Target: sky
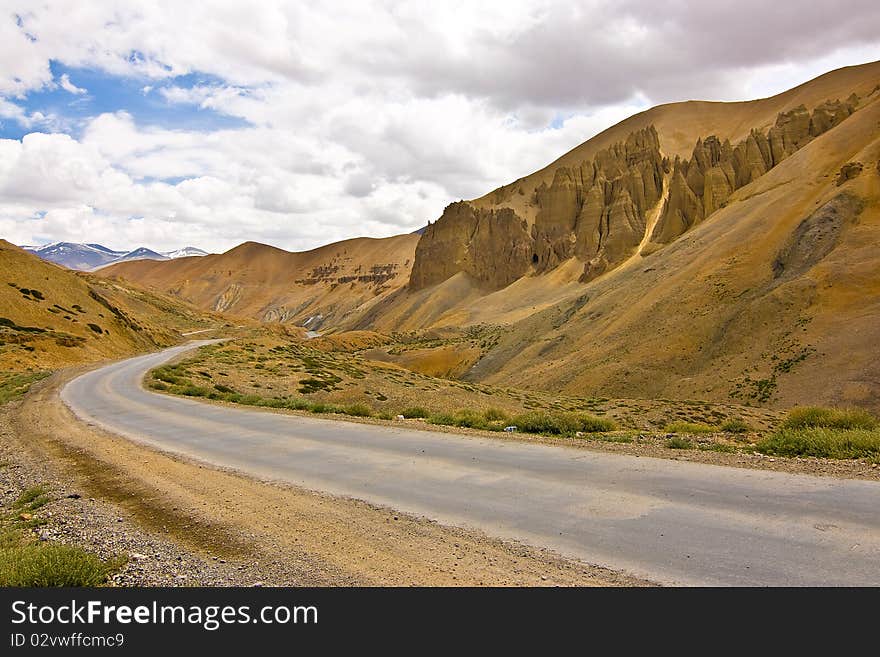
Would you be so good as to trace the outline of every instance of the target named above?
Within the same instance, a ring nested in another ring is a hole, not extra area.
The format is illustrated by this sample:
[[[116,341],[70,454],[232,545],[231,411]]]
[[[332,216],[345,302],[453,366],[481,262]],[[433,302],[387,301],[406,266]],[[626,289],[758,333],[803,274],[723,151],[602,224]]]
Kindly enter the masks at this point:
[[[26,1],[0,0],[0,237],[18,244],[36,245],[57,241],[96,242],[119,250],[145,246],[161,251],[191,245],[219,253],[249,239],[297,251],[355,236],[383,237],[413,231],[436,219],[450,202],[479,196],[542,167],[610,125],[656,104],[691,99],[746,100],[775,94],[837,67],[880,60],[880,4],[876,0],[692,2],[677,0],[427,2],[380,0],[305,2],[262,0],[258,3],[142,0],[135,2]]]

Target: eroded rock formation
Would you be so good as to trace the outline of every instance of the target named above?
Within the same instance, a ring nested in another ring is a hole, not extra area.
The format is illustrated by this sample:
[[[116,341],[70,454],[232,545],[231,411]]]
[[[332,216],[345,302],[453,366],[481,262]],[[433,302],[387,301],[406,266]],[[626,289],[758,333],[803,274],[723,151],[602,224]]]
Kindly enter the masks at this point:
[[[827,101],[810,112],[802,105],[788,112],[780,113],[766,135],[757,130],[752,130],[748,137],[733,147],[727,139],[723,143],[714,135],[697,141],[690,160],[675,159],[669,195],[659,220],[651,237],[651,241],[658,244],[667,244],[723,206],[734,191],[752,182],[821,134],[837,125],[853,113],[859,98],[852,96],[846,101]]]
[[[509,284],[529,271],[532,245],[526,222],[510,208],[494,210],[479,209],[467,202],[461,201],[448,205],[440,219],[427,227],[417,246],[410,281],[411,289],[419,289],[442,282],[459,272],[466,272],[486,286],[497,289]]]
[[[632,254],[645,234],[645,212],[657,203],[662,195],[664,175],[670,163],[661,156],[657,131],[651,126],[629,135],[626,140],[598,153],[578,166],[558,168],[550,185],[543,183],[535,190],[536,218],[531,227],[510,208],[483,210],[463,201],[449,205],[439,220],[427,228],[417,248],[410,286],[418,289],[444,281],[458,272],[466,272],[488,287],[504,287],[531,270],[548,271],[573,256],[585,261],[585,278],[590,278],[621,262]]]

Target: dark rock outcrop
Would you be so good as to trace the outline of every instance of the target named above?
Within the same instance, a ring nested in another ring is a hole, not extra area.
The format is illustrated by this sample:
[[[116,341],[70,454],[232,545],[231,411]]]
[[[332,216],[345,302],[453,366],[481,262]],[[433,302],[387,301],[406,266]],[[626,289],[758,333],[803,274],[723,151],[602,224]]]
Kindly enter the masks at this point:
[[[842,166],[836,178],[836,185],[840,186],[849,180],[859,176],[862,172],[864,167],[861,162],[849,162]]]

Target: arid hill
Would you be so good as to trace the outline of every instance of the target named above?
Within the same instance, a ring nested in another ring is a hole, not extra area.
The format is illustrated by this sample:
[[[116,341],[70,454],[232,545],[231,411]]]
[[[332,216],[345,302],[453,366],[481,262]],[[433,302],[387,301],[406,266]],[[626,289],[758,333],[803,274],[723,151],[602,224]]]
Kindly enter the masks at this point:
[[[155,288],[209,310],[266,321],[289,322],[317,330],[325,326],[335,326],[359,316],[378,301],[408,283],[419,235],[402,235],[385,239],[358,238],[335,243],[306,252],[294,253],[252,242],[245,243],[223,254],[166,261],[138,261],[113,265],[100,271],[101,276],[126,279]]]
[[[182,332],[220,325],[222,321],[175,299],[70,270],[43,260],[5,241],[0,239],[0,370],[17,372],[45,369],[121,356],[180,342]]]
[[[374,330],[383,333],[487,324],[504,326],[499,341],[462,376],[475,380],[584,395],[704,399],[784,406],[800,403],[859,405],[880,411],[880,366],[871,358],[880,330],[880,62],[837,70],[771,98],[739,103],[687,102],[658,106],[617,124],[540,170],[475,200],[454,203],[420,235],[390,238],[388,249],[377,259],[374,241],[349,241],[304,254],[289,254],[251,245],[194,262],[138,263],[111,268],[112,272],[181,296],[207,308],[301,323],[321,314],[325,328]],[[399,274],[378,290],[357,283],[340,284],[341,252],[362,267],[398,262]],[[339,268],[325,282],[317,274],[319,265]]]

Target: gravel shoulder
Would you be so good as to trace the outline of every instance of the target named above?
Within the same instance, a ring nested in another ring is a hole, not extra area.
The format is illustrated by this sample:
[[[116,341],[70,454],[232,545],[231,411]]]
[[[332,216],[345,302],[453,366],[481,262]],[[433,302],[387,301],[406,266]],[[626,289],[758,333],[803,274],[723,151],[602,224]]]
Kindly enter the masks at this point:
[[[111,582],[117,585],[256,585],[527,586],[535,585],[628,586],[649,584],[643,580],[562,557],[550,551],[490,538],[480,532],[450,527],[382,507],[251,478],[153,450],[78,422],[57,396],[62,385],[84,370],[66,370],[36,385],[24,399],[0,409],[0,479],[5,505],[29,485],[48,484],[54,501],[40,511],[49,521],[37,530],[42,538],[85,546],[105,557],[124,554],[129,561]]]

